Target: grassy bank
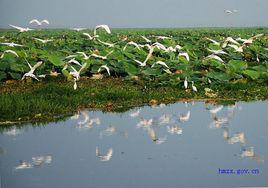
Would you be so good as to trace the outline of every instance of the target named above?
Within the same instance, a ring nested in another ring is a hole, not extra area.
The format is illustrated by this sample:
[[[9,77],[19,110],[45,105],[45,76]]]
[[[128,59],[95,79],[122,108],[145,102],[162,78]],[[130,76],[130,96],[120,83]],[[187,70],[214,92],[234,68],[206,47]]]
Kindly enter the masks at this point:
[[[56,117],[67,115],[86,108],[103,110],[104,111],[125,111],[133,107],[147,104],[154,105],[162,103],[172,103],[177,101],[194,100],[201,100],[215,102],[224,101],[228,101],[232,102],[236,101],[263,100],[268,98],[268,85],[263,83],[262,84],[252,83],[231,83],[219,85],[197,85],[198,92],[194,92],[190,89],[186,91],[181,85],[173,86],[161,86],[155,82],[135,81],[128,80],[121,78],[109,78],[111,79],[93,80],[80,80],[78,90],[73,90],[73,83],[58,79],[52,81],[28,83],[19,81],[11,84],[2,83],[0,86],[0,120],[1,124],[6,124],[12,122],[45,121],[53,120]],[[206,88],[210,88],[209,92]]]

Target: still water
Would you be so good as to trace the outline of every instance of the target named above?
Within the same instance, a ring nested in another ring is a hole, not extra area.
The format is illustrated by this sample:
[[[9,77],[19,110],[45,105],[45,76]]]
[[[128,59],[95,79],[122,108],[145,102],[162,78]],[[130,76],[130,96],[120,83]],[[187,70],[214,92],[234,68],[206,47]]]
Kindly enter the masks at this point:
[[[26,187],[24,188],[95,187],[108,188],[143,187],[231,187],[268,186],[268,101],[245,103],[239,102],[234,105],[225,106],[206,104],[202,102],[179,103],[149,107],[136,108],[124,113],[105,113],[98,111],[83,111],[69,118],[65,122],[52,123],[42,126],[35,126],[27,125],[20,128],[14,126],[9,129],[2,130],[0,134],[0,158],[1,188]]]

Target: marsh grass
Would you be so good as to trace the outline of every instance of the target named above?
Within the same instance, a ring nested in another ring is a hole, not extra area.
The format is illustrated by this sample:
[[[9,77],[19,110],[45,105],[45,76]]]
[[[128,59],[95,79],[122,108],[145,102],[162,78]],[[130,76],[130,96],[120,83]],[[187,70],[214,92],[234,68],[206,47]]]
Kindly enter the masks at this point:
[[[182,86],[161,86],[156,82],[141,81],[136,82],[122,78],[109,78],[101,80],[80,80],[78,90],[73,90],[73,83],[60,79],[43,82],[37,82],[28,83],[19,81],[12,84],[1,84],[0,89],[0,120],[1,124],[12,122],[21,122],[50,121],[57,117],[64,117],[85,108],[96,109],[104,111],[109,111],[122,112],[134,107],[148,104],[153,105],[164,103],[173,103],[177,101],[200,100],[212,102],[231,103],[235,101],[263,100],[268,98],[268,85],[264,83],[260,84],[256,83],[226,83],[221,85],[217,84],[213,85],[197,85],[198,91],[195,93],[190,89],[186,91]],[[204,92],[208,86],[218,96],[212,97],[208,97]]]

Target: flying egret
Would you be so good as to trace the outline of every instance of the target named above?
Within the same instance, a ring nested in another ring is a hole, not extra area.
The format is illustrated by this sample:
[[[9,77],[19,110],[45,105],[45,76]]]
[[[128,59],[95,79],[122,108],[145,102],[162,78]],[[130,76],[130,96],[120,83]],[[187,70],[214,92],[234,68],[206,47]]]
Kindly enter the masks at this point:
[[[39,81],[39,79],[33,74],[36,69],[40,66],[41,66],[43,62],[41,61],[40,61],[37,63],[32,67],[27,61],[27,63],[30,69],[31,70],[23,75],[22,80],[24,80],[26,76],[27,77],[31,77]]]
[[[146,66],[146,62],[142,62],[138,60],[134,59],[134,61],[140,65],[142,67]]]
[[[33,38],[34,40],[42,42],[44,44],[50,42],[54,41],[51,39],[43,39],[37,38]]]
[[[81,55],[82,55],[84,60],[87,60],[91,57],[87,55],[86,56],[85,52],[75,52],[77,53]]]
[[[178,56],[178,57],[182,56],[186,58],[187,61],[191,61],[190,60],[189,56],[187,52],[180,52]]]
[[[224,12],[228,14],[238,13],[237,12],[239,11],[237,10],[233,9],[235,10],[225,10]]]
[[[208,51],[212,52],[214,54],[227,54],[225,51],[221,50],[214,50],[208,49]]]
[[[210,113],[215,115],[217,113],[222,110],[223,106],[221,105],[212,109],[209,109],[209,111]]]
[[[157,64],[161,65],[169,69],[169,68],[165,62],[161,61],[158,61],[152,64],[154,65],[150,66],[153,67]]]
[[[228,46],[232,48],[237,52],[238,52],[242,53],[243,51],[243,46],[240,46],[232,44],[228,44]]]
[[[103,56],[93,53],[89,56],[92,56],[96,58],[99,58],[103,60],[106,60],[109,55],[113,53],[113,51],[110,51],[109,53],[104,56]]]
[[[96,37],[96,31],[101,28],[105,29],[105,31],[109,34],[111,34],[111,31],[109,27],[107,26],[109,25],[97,25],[94,30],[94,34]]]
[[[112,47],[114,47],[114,44],[101,41],[102,40],[97,39],[100,43],[105,45],[111,48]]]
[[[33,165],[30,163],[25,161],[21,161],[19,165],[15,167],[15,170],[28,169],[33,168]]]
[[[141,118],[140,122],[137,124],[137,126],[138,128],[143,127],[145,128],[151,126],[153,122],[153,119],[146,120],[146,119]]]
[[[164,40],[167,39],[171,39],[171,37],[163,36],[156,36],[156,39]]]
[[[86,30],[86,28],[72,28],[70,29],[74,30],[78,32],[84,30]]]
[[[224,41],[222,45],[222,48],[225,48],[226,47],[228,43],[232,43],[236,45],[240,45],[238,42],[231,37],[227,37]]]
[[[220,46],[220,43],[210,38],[206,37],[206,39],[210,41],[215,45]]]
[[[100,148],[96,147],[96,158],[97,156],[100,160],[101,161],[109,161],[112,157],[113,153],[113,149],[111,148],[109,148],[107,153],[105,155],[101,155],[99,151],[99,149]]]
[[[138,44],[132,41],[129,42],[124,46],[123,51],[125,51],[127,46],[128,45],[132,45],[139,49],[140,51],[140,48]]]
[[[151,40],[150,40],[144,36],[140,36],[148,43],[151,43]]]
[[[138,117],[140,113],[140,109],[136,111],[129,114],[129,116],[134,117]]]
[[[192,80],[192,90],[195,92],[197,92],[197,89],[195,85],[194,87],[194,82]]]
[[[88,33],[84,33],[86,32],[82,33],[83,35],[88,37],[89,40],[93,40],[94,38],[94,36],[92,36]]]
[[[110,76],[110,70],[108,66],[106,65],[102,65],[98,70],[99,73],[101,70],[102,69],[106,69],[106,70]]]
[[[29,24],[31,24],[35,23],[39,26],[40,26],[44,23],[48,25],[49,23],[49,21],[45,19],[41,21],[36,20],[38,19],[34,19],[30,21]]]
[[[12,42],[10,43],[0,43],[0,44],[9,46],[10,47],[23,47],[23,45],[19,44],[17,44]]]
[[[220,57],[214,54],[212,54],[208,56],[204,59],[215,59],[221,62],[224,62]]]
[[[16,57],[20,57],[19,56],[15,51],[11,50],[5,50],[1,56],[0,58],[2,59],[6,53],[10,53],[16,56]]]
[[[164,50],[162,51],[167,51],[167,48],[162,44],[158,42],[156,42],[151,46],[154,46],[158,48],[159,49]]]
[[[21,27],[12,25],[10,23],[9,27],[10,26],[18,30],[20,31],[18,32],[25,32],[33,30],[34,29],[27,28],[29,27],[25,28]]]

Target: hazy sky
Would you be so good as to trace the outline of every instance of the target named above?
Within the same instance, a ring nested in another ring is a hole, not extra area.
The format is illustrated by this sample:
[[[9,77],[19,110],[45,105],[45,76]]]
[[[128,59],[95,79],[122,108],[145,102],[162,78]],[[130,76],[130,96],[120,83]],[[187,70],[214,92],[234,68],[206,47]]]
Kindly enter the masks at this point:
[[[98,24],[107,24],[113,28],[118,27],[122,28],[137,27],[141,27],[145,28],[152,27],[188,27],[231,26],[268,26],[268,0],[0,0],[0,27],[8,27],[8,24],[27,26],[28,22],[33,18],[42,19],[47,19],[51,22],[50,27],[56,28],[69,27],[92,27]],[[239,11],[233,15],[228,15],[223,11],[227,9],[231,10],[235,9]]]

